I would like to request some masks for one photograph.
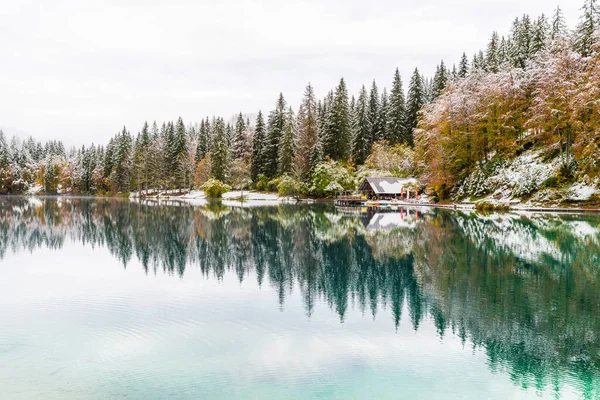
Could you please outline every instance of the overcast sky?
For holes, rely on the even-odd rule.
[[[167,1],[105,0],[101,1],[59,0],[50,1],[0,0],[0,126],[8,133],[30,134],[41,140],[58,137],[67,144],[104,143],[125,124],[132,133],[139,130],[144,120],[170,120],[182,116],[186,123],[214,114],[229,117],[239,111],[251,113],[272,108],[280,91],[293,106],[297,108],[306,83],[311,81],[320,97],[345,76],[351,94],[375,78],[380,86],[389,86],[396,66],[400,68],[405,87],[415,66],[430,76],[441,59],[451,66],[465,50],[469,56],[484,47],[492,31],[506,34],[514,17],[526,13],[535,16],[543,12],[550,16],[558,4],[563,9],[570,27],[575,26],[582,1],[574,0],[360,0],[233,0]]]

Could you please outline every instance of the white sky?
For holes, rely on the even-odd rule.
[[[0,127],[8,134],[30,134],[41,140],[56,138],[64,140],[67,145],[106,141],[125,124],[131,132],[138,132],[144,120],[173,120],[180,116],[188,123],[215,114],[228,117],[240,111],[250,113],[272,109],[280,91],[297,108],[306,83],[311,81],[320,98],[344,76],[352,93],[375,78],[380,86],[389,86],[396,66],[400,68],[405,87],[414,68],[430,76],[441,58],[451,67],[465,50],[469,56],[486,45],[493,29],[506,34],[514,17],[526,13],[536,16],[543,12],[550,17],[557,4],[563,9],[570,29],[576,24],[582,0],[403,0],[263,0],[144,1],[130,0],[79,1],[75,0],[34,1],[28,0],[0,0]]]

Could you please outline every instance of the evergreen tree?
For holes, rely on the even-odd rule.
[[[469,67],[469,63],[467,57],[465,53],[463,53],[459,65],[458,75],[460,78],[464,78],[468,75]]]
[[[242,113],[240,112],[236,120],[234,138],[232,148],[232,158],[237,160],[242,158],[245,152],[246,140],[245,134],[246,126]]]
[[[387,128],[387,118],[389,110],[389,97],[387,93],[387,89],[385,87],[382,92],[380,104],[379,115],[377,122],[378,126],[378,130],[380,133],[380,139],[386,139],[386,141],[388,137]]]
[[[113,170],[111,176],[111,183],[114,191],[124,193],[129,192],[130,188],[131,161],[132,143],[132,138],[125,126],[121,133],[116,136],[115,145],[113,152]]]
[[[322,162],[324,157],[322,145],[320,140],[318,140],[311,151],[309,162],[309,179],[312,179],[315,170],[318,165]]]
[[[336,89],[334,94],[330,94],[328,101],[331,103],[327,105],[327,111],[325,119],[327,124],[323,145],[323,152],[335,160],[346,160],[349,156],[351,141],[351,128],[349,118],[349,107],[348,92],[343,77]]]
[[[359,93],[358,101],[356,102],[353,125],[353,144],[352,153],[354,162],[359,165],[364,163],[370,152],[371,148],[371,133],[369,119],[369,106],[367,102],[367,94],[366,89],[363,85]]]
[[[496,73],[499,71],[500,65],[499,54],[500,41],[497,32],[493,32],[492,36],[488,44],[486,55],[486,64],[488,72]]]
[[[378,88],[375,80],[373,80],[370,92],[370,95],[368,105],[368,120],[370,132],[370,143],[378,141],[382,138],[378,123],[379,113],[379,106],[380,108],[379,99]]]
[[[11,157],[7,141],[5,135],[1,129],[0,132],[0,169],[9,169]]]
[[[294,168],[303,179],[308,178],[310,154],[318,139],[318,125],[317,106],[313,88],[309,82],[305,90],[303,99],[298,114],[298,140],[297,149],[294,161]]]
[[[416,68],[411,79],[408,91],[406,121],[406,129],[405,136],[403,141],[412,146],[414,142],[413,139],[413,130],[417,127],[418,121],[418,116],[419,112],[425,103],[424,98],[423,82],[418,70]]]
[[[266,136],[264,119],[261,111],[259,111],[257,117],[254,129],[251,163],[251,178],[255,183],[257,180],[259,175],[264,173],[264,169],[265,163],[264,164],[265,153],[264,148],[266,141]]]
[[[573,42],[573,49],[583,57],[589,57],[592,52],[592,47],[594,43],[596,31],[600,28],[600,10],[597,4],[597,0],[585,0],[582,10],[583,14],[580,18],[580,21],[574,33]]]
[[[543,14],[534,21],[532,29],[531,50],[531,55],[534,55],[540,52],[545,48],[549,33],[549,28],[547,20],[544,14]]]
[[[200,162],[203,159],[208,155],[211,147],[210,138],[210,128],[208,120],[203,120],[201,121],[198,133],[198,138],[195,156],[196,163]]]
[[[294,147],[296,135],[296,122],[292,108],[290,107],[287,113],[280,145],[278,159],[278,171],[279,175],[287,174],[291,173],[294,156]]]
[[[437,68],[434,77],[432,87],[432,100],[438,97],[446,87],[448,83],[449,78],[448,76],[448,72],[444,64],[443,59],[440,64]]]
[[[387,140],[392,144],[407,143],[405,119],[406,119],[406,107],[403,87],[401,77],[398,68],[396,68],[390,96],[390,100],[388,112]]]
[[[286,103],[282,94],[280,93],[275,109],[269,115],[267,125],[267,137],[264,149],[265,154],[264,163],[264,174],[271,178],[276,177],[278,169],[279,147],[286,119]]]
[[[508,66],[510,61],[510,54],[509,43],[503,35],[500,42],[500,45],[498,51],[498,64],[500,69],[502,69]]]
[[[192,167],[190,163],[187,134],[182,118],[180,117],[177,122],[175,128],[175,134],[173,138],[173,141],[170,147],[171,151],[171,169],[170,173],[172,177],[172,184],[173,188],[179,188],[191,187],[192,177]]]
[[[558,39],[567,37],[567,28],[564,16],[560,7],[557,7],[553,16],[551,24],[551,28],[550,37],[553,41]]]
[[[525,68],[527,61],[531,58],[532,52],[531,48],[532,38],[532,27],[530,17],[525,14],[520,21],[517,17],[513,22],[513,25],[511,31],[513,43],[511,58],[513,61],[513,66],[519,68]]]
[[[162,182],[164,166],[164,158],[163,156],[165,145],[156,121],[154,121],[150,133],[151,140],[150,141],[150,147],[148,157],[148,184],[154,185],[154,188],[162,188],[163,186]]]
[[[227,181],[229,177],[229,149],[227,145],[226,128],[223,118],[216,118],[213,124],[213,136],[211,152],[211,158],[212,164],[211,173],[212,177],[223,182]]]

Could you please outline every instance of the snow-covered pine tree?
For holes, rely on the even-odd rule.
[[[353,124],[353,144],[352,153],[354,162],[359,165],[364,163],[370,152],[371,146],[371,133],[369,119],[369,106],[367,100],[367,93],[364,84],[359,92],[359,96],[355,106],[355,110]]]
[[[254,129],[251,162],[251,178],[253,182],[257,181],[259,175],[264,173],[264,156],[265,158],[264,148],[266,141],[266,136],[264,119],[261,111],[259,109]]]
[[[245,152],[246,140],[245,134],[246,130],[246,125],[242,113],[240,112],[237,117],[235,128],[234,139],[232,145],[232,159],[237,160],[242,158]]]
[[[171,146],[172,156],[172,161],[170,173],[172,177],[172,182],[173,188],[182,189],[191,185],[192,167],[190,164],[188,141],[185,125],[181,117],[179,117],[175,127],[175,133],[173,142]]]
[[[565,38],[568,36],[568,32],[567,27],[563,13],[560,7],[558,6],[555,11],[552,18],[550,34],[550,38],[552,41],[556,40],[560,38]]]
[[[309,180],[312,179],[314,172],[316,168],[324,159],[323,150],[322,144],[320,140],[318,140],[311,151],[309,162]]]
[[[588,57],[592,54],[592,49],[597,31],[600,27],[600,9],[597,3],[597,0],[585,0],[582,10],[580,21],[574,33],[572,43],[573,50],[580,54],[583,57]]]
[[[469,69],[469,63],[467,58],[466,53],[463,52],[459,65],[458,74],[459,78],[464,78],[468,75]]]
[[[7,141],[5,135],[1,129],[0,131],[0,169],[8,169],[10,165],[11,157]]]
[[[268,118],[267,125],[267,133],[266,142],[264,148],[264,174],[271,178],[277,176],[278,166],[279,147],[286,118],[286,103],[282,93],[281,92],[277,101],[275,110],[271,111]]]
[[[432,85],[432,89],[431,100],[435,100],[447,86],[449,79],[448,72],[442,59],[440,64],[437,68],[433,80]]]
[[[544,13],[534,21],[532,28],[531,51],[531,56],[532,56],[544,50],[545,49],[549,34],[549,25]]]
[[[406,130],[404,134],[403,142],[412,146],[414,142],[413,135],[413,129],[417,128],[418,120],[418,114],[425,103],[424,97],[425,96],[422,78],[417,68],[415,70],[410,81],[407,99],[406,122]]]
[[[212,164],[211,173],[212,177],[223,182],[227,182],[229,175],[229,165],[230,161],[229,154],[229,149],[227,145],[226,128],[223,118],[215,118],[213,125],[213,138],[211,152],[211,160]]]
[[[131,164],[131,157],[133,141],[131,135],[124,125],[122,132],[115,137],[115,146],[113,150],[113,169],[111,175],[111,184],[114,192],[120,192],[124,193],[129,192],[130,188]]]
[[[308,178],[310,155],[311,151],[318,139],[318,123],[316,99],[312,85],[309,83],[305,89],[304,96],[298,114],[298,139],[296,149],[296,154],[294,160],[294,168],[303,180]]]
[[[486,63],[488,72],[497,73],[500,67],[499,53],[500,41],[499,36],[497,32],[493,32],[493,33],[487,47],[486,54]]]
[[[210,149],[209,140],[209,133],[206,125],[205,120],[201,120],[200,126],[198,132],[198,138],[196,147],[195,158],[195,162],[197,163],[199,162],[208,155]]]
[[[387,140],[388,136],[387,129],[387,119],[389,108],[389,97],[385,86],[382,91],[379,112],[379,116],[377,122],[378,126],[378,130],[380,133],[380,140]]]
[[[392,85],[388,110],[387,127],[387,140],[392,144],[404,143],[407,139],[405,134],[406,130],[405,120],[406,118],[406,108],[404,92],[401,77],[398,68],[396,68]]]
[[[288,174],[292,172],[292,168],[294,156],[294,147],[297,134],[296,130],[296,122],[293,110],[290,106],[287,113],[278,154],[278,175]]]

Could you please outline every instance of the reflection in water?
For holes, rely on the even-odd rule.
[[[11,199],[0,206],[0,260],[8,251],[31,250],[41,247],[61,249],[67,239],[92,246],[104,246],[126,267],[135,256],[149,273],[163,272],[184,277],[187,268],[198,268],[209,278],[223,279],[225,273],[235,273],[240,282],[254,275],[260,284],[275,287],[282,308],[294,289],[299,287],[307,317],[311,316],[318,300],[325,301],[342,321],[353,306],[375,317],[382,304],[390,311],[397,329],[404,311],[408,312],[413,328],[417,331],[425,318],[433,320],[441,339],[450,332],[460,337],[465,345],[485,349],[491,370],[506,372],[517,385],[559,392],[566,379],[586,398],[600,396],[600,221],[596,216],[502,214],[484,217],[440,210],[400,209],[387,213],[367,212],[355,213],[337,211],[328,205],[231,208],[213,203],[205,207],[161,206],[112,200],[55,199],[51,200]]]

